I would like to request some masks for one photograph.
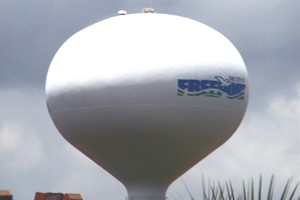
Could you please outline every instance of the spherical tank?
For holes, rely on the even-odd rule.
[[[248,78],[246,68],[240,54],[228,39],[213,29],[199,22],[183,17],[165,14],[147,13],[138,13],[112,17],[81,30],[66,41],[58,51],[51,63],[46,82],[46,93],[49,112],[57,128],[69,142],[124,184],[129,194],[129,199],[164,199],[167,187],[177,178],[227,140],[238,127],[244,115],[248,100]]]

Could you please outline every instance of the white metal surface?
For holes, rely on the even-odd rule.
[[[64,43],[55,56],[49,69],[46,84],[47,105],[51,116],[57,128],[69,142],[123,183],[129,192],[129,199],[164,199],[166,190],[169,184],[223,143],[232,135],[240,123],[246,110],[248,99],[248,78],[244,62],[235,47],[222,35],[208,26],[187,18],[163,14],[144,14],[140,13],[116,16],[97,23],[80,31]],[[235,94],[241,87],[245,87],[239,94]]]

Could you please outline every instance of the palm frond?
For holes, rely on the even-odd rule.
[[[219,181],[217,183],[213,181],[211,185],[211,179],[208,179],[208,183],[206,185],[204,176],[202,175],[202,200],[253,200],[257,197],[258,200],[262,200],[263,194],[264,194],[267,200],[272,200],[274,195],[275,177],[276,176],[272,175],[270,180],[267,192],[263,192],[263,180],[262,175],[259,176],[258,187],[256,191],[253,176],[250,180],[249,178],[247,186],[244,180],[242,183],[242,194],[236,194],[233,188],[231,181],[226,181],[223,186]],[[293,178],[289,178],[286,183],[282,192],[279,199],[277,196],[275,199],[285,200],[289,199],[290,200],[300,200],[300,195],[297,190],[300,184],[298,181],[295,186],[290,190]],[[190,200],[199,200],[195,199],[188,186],[183,179],[182,182]],[[177,198],[178,200],[182,198]],[[172,199],[175,199],[173,196]]]

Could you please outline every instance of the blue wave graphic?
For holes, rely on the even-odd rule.
[[[214,97],[219,98],[223,96],[223,95],[227,97],[229,99],[236,99],[243,100],[245,95],[245,90],[246,86],[244,83],[244,79],[239,77],[230,77],[226,78],[226,79],[220,76],[216,76],[214,80],[206,80],[184,79],[178,79],[178,84],[177,95],[180,96],[199,96]]]

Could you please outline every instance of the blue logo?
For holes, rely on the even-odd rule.
[[[184,79],[178,79],[178,84],[177,95],[180,96],[198,96],[215,97],[219,98],[223,96],[225,96],[229,99],[236,99],[243,100],[245,95],[245,89],[246,87],[244,78],[229,76],[228,78],[224,78],[220,76],[216,76],[215,75],[214,80],[206,80]]]

